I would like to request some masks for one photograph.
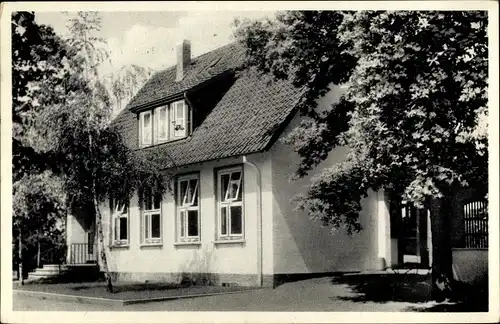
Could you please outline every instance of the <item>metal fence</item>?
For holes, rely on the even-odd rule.
[[[471,201],[463,205],[464,211],[464,232],[465,248],[488,248],[488,210],[486,201]]]

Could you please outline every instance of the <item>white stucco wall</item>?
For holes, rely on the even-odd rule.
[[[331,234],[330,229],[322,227],[320,222],[313,222],[308,216],[306,211],[295,211],[295,203],[290,200],[298,194],[306,192],[312,176],[321,170],[345,159],[346,148],[338,148],[331,152],[326,160],[313,170],[310,175],[294,182],[287,181],[297,169],[300,159],[290,146],[284,144],[279,140],[271,149],[272,161],[272,181],[273,191],[274,273],[280,274],[349,271],[356,271],[370,269],[378,269],[382,266],[379,260],[377,230],[388,228],[388,224],[378,224],[377,219],[379,213],[383,213],[385,222],[389,213],[379,204],[376,192],[370,192],[368,197],[362,201],[363,208],[359,218],[364,229],[359,233],[349,236],[344,229],[340,228],[336,234]],[[335,88],[319,101],[319,109],[324,109],[339,97],[339,88]],[[302,117],[298,114],[287,127],[281,138],[287,135],[300,121]],[[383,253],[390,255],[390,246],[384,241]]]
[[[67,240],[68,244],[75,243],[87,243],[87,230],[88,224],[85,224],[84,216],[77,214],[74,215],[68,214],[67,219]]]
[[[161,246],[141,246],[140,237],[140,212],[137,195],[131,202],[129,225],[129,247],[111,247],[109,255],[109,266],[112,271],[130,273],[136,273],[135,280],[143,278],[154,281],[154,277],[148,278],[148,274],[194,272],[203,273],[257,275],[258,268],[257,249],[257,178],[252,167],[242,163],[242,157],[236,157],[193,165],[179,169],[177,173],[200,172],[200,217],[201,245],[175,245],[175,205],[173,197],[170,193],[165,194],[161,205],[163,242]],[[217,212],[215,196],[215,168],[236,165],[243,164],[244,184],[244,223],[245,243],[220,244],[214,243],[216,236],[216,222]],[[271,161],[266,154],[254,154],[248,156],[248,160],[254,162],[262,172],[263,208],[263,246],[268,247],[272,245],[271,206],[272,202],[271,191],[271,183],[265,179],[271,179]],[[272,249],[266,249],[264,253],[264,274],[272,274]],[[109,244],[109,209],[107,205],[103,206],[104,222],[107,228],[105,242]]]

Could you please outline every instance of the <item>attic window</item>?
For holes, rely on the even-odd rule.
[[[181,100],[150,110],[144,111],[139,114],[139,141],[141,147],[145,147],[166,142],[184,138],[188,136],[190,132],[190,117],[189,106],[182,100]]]

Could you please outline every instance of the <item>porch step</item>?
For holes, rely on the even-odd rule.
[[[49,270],[53,270],[62,271],[67,270],[67,265],[51,264],[45,264],[44,266],[43,264],[43,269]]]
[[[29,273],[28,276],[28,281],[38,280],[48,278],[53,278],[58,276],[64,273],[67,269],[64,265],[50,264],[49,265],[45,265],[41,268],[36,268],[35,271]]]
[[[38,268],[28,274],[28,278],[24,282],[34,282],[48,280],[55,280],[63,282],[71,282],[94,281],[100,278],[100,273],[98,265],[95,263],[88,263],[86,264],[68,264],[60,265],[54,264],[48,265],[44,265],[43,268]]]

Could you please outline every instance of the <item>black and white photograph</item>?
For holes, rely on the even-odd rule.
[[[419,1],[350,3],[335,1],[310,4],[265,2],[185,2],[169,2],[8,3],[2,4],[2,103],[1,107],[2,233],[2,322],[140,322],[153,319],[168,322],[387,322],[438,321],[499,321],[498,280],[498,3],[492,1],[446,2]],[[47,318],[36,312],[55,312]]]

